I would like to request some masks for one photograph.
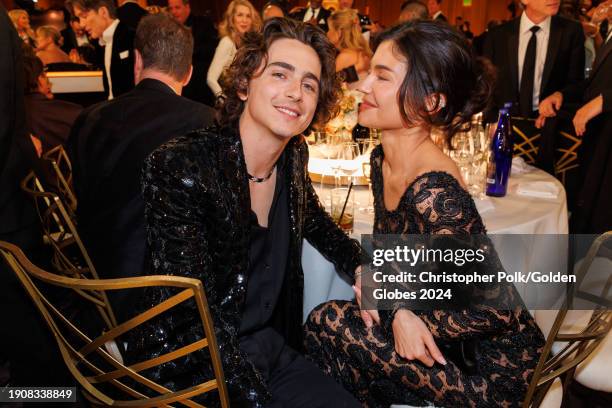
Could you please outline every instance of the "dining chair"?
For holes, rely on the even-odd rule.
[[[21,183],[22,190],[32,198],[40,220],[45,242],[51,246],[52,250],[51,263],[56,272],[66,276],[80,278],[99,279],[96,269],[79,235],[78,231],[67,207],[57,193],[45,191],[34,173],[30,172]],[[115,327],[116,319],[109,301],[105,293],[87,293],[79,291],[80,295],[96,303],[98,310],[108,327]]]
[[[608,232],[596,238],[576,272],[576,283],[572,291],[559,310],[536,311],[535,319],[547,337],[542,353],[533,375],[523,406],[528,407],[540,407],[554,381],[559,378],[563,379],[562,387],[559,391],[565,390],[573,379],[577,369],[583,369],[583,364],[593,357],[609,334],[612,327],[612,304],[610,300],[610,289],[612,285],[612,269],[608,268],[605,272],[604,280],[594,288],[598,293],[588,290],[586,284],[593,273],[592,266],[600,252],[606,248],[604,244],[612,240],[612,232]],[[573,310],[575,302],[586,302],[594,308],[590,310]]]
[[[55,186],[58,190],[59,195],[63,198],[72,212],[76,211],[77,204],[77,200],[73,185],[72,164],[67,154],[62,145],[59,145],[43,154],[43,159],[48,160],[51,164]]]
[[[201,280],[175,276],[149,276],[115,279],[85,279],[62,276],[45,271],[32,264],[18,247],[0,240],[0,255],[13,271],[40,313],[56,341],[64,362],[81,387],[84,396],[94,405],[125,407],[164,407],[175,406],[204,407],[197,398],[216,391],[217,395],[209,394],[211,398],[218,398],[222,408],[229,408],[228,395],[212,321]],[[49,287],[86,291],[98,291],[105,292],[126,289],[149,289],[153,288],[176,293],[139,314],[96,337],[90,337],[81,330],[81,323],[72,318],[46,295]],[[169,311],[178,311],[189,302],[195,302],[194,310],[201,323],[201,337],[195,335],[178,349],[147,360],[128,365],[108,351],[105,346],[109,341],[121,342],[121,337],[158,316]],[[213,369],[213,378],[204,380],[200,383],[180,390],[172,390],[148,377],[147,370],[155,370],[164,364],[187,356],[199,359],[208,351]]]

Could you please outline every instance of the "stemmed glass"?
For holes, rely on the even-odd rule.
[[[452,148],[450,151],[450,157],[454,160],[458,167],[464,182],[468,185],[470,184],[471,164],[473,160],[474,154],[473,144],[470,139],[468,132],[461,132],[456,134],[452,141]]]
[[[359,147],[357,143],[353,142],[346,142],[342,144],[340,152],[339,157],[342,161],[340,163],[340,169],[344,175],[348,177],[352,180],[352,178],[359,168],[359,164],[357,160],[359,156]]]
[[[359,207],[359,211],[363,213],[370,213],[370,214],[374,212],[373,201],[372,187],[371,180],[371,165],[370,161],[366,161],[362,163],[362,170],[364,178],[367,180],[368,186],[368,205],[365,207]]]
[[[359,143],[361,147],[361,154],[362,156],[366,156],[366,158],[369,158],[369,156],[377,145],[380,144],[380,140],[371,138],[369,139],[363,139],[359,141]]]

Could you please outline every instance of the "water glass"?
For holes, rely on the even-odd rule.
[[[341,187],[332,189],[331,194],[331,215],[334,222],[344,231],[349,234],[353,232],[354,222],[354,190],[351,188],[349,196],[349,188]]]

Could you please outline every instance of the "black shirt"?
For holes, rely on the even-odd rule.
[[[270,320],[275,309],[284,280],[288,256],[290,235],[289,226],[289,209],[286,180],[285,153],[283,153],[277,162],[275,190],[268,217],[268,227],[263,227],[259,225],[256,214],[251,211],[251,228],[247,293],[239,334],[240,338],[240,346],[263,376],[268,379],[272,371],[276,367],[286,342],[281,335],[271,327]]]

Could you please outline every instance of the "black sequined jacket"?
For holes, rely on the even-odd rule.
[[[177,138],[161,146],[145,162],[143,177],[146,221],[153,273],[192,277],[202,279],[213,319],[232,406],[259,407],[270,397],[262,378],[239,347],[237,335],[241,322],[248,278],[250,214],[250,195],[242,144],[236,127],[212,127]],[[361,246],[337,228],[318,200],[307,172],[308,150],[302,136],[291,139],[286,148],[290,223],[291,234],[287,269],[280,298],[272,319],[274,327],[283,335],[290,346],[298,350],[302,348],[303,272],[301,266],[302,243],[305,238],[341,271],[352,278],[361,258]],[[192,311],[184,310],[152,321],[140,332],[127,338],[127,353],[130,361],[141,361],[177,349],[200,333],[201,325]],[[166,364],[147,373],[170,388],[183,388],[213,377],[207,353],[196,354]],[[141,308],[149,307],[172,294],[150,289],[141,301]]]

